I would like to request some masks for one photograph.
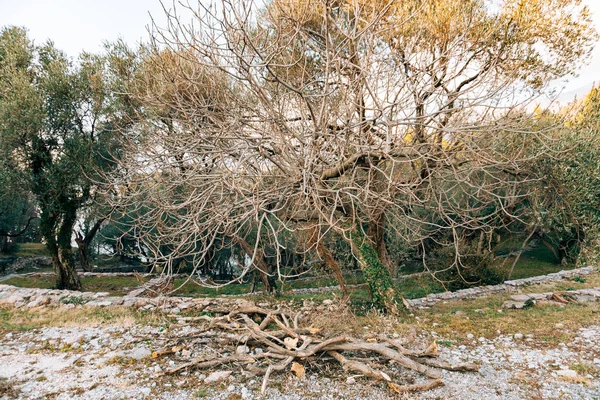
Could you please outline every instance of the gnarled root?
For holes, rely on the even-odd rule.
[[[478,371],[478,365],[468,363],[452,364],[436,359],[438,352],[435,343],[424,351],[416,351],[404,348],[398,341],[380,337],[378,341],[365,341],[349,336],[327,337],[325,333],[317,329],[300,327],[300,314],[292,314],[281,309],[271,310],[248,304],[234,309],[214,308],[209,307],[204,310],[222,316],[206,317],[197,320],[206,325],[199,334],[190,337],[200,343],[206,343],[207,338],[218,341],[220,346],[219,354],[195,359],[168,370],[163,374],[174,374],[186,369],[196,369],[209,368],[225,364],[237,364],[250,373],[264,376],[260,392],[265,393],[271,373],[286,370],[294,361],[299,362],[313,359],[323,363],[333,359],[339,363],[344,371],[353,371],[373,380],[386,382],[392,390],[399,393],[429,390],[443,385],[441,369],[456,371]],[[386,360],[429,378],[428,382],[421,384],[400,385],[393,382],[393,378],[386,372],[365,361],[365,356],[379,364]],[[237,345],[247,346],[251,349],[259,347],[267,351],[255,354],[236,354]],[[156,354],[165,355],[173,352],[173,347],[167,347]],[[186,341],[179,338],[175,344],[180,345]]]

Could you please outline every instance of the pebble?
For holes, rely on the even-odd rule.
[[[514,333],[514,339],[518,340],[522,340],[524,337],[524,335],[520,333],[516,333],[515,335]]]
[[[207,377],[204,380],[205,383],[214,383],[222,381],[228,378],[232,373],[232,371],[217,371],[212,373]]]
[[[245,387],[242,387],[241,390],[241,395],[242,399],[250,399],[252,396],[252,394],[250,390]]]

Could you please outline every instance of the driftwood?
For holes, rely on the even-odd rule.
[[[318,329],[307,327],[300,327],[301,315],[279,309],[273,310],[258,307],[252,304],[245,304],[229,309],[217,306],[209,306],[203,309],[209,315],[185,320],[204,324],[200,332],[188,337],[176,339],[174,343],[156,352],[156,356],[169,355],[180,349],[185,341],[187,349],[195,343],[205,343],[208,338],[219,344],[219,351],[212,355],[197,358],[167,370],[159,375],[169,375],[178,373],[184,370],[209,368],[227,364],[237,365],[252,375],[262,375],[261,393],[265,393],[271,374],[289,369],[298,375],[298,371],[305,372],[300,364],[309,360],[321,363],[337,362],[346,371],[351,371],[377,381],[385,382],[391,390],[400,393],[429,390],[443,385],[441,369],[456,371],[478,371],[478,365],[467,363],[452,364],[436,359],[438,351],[435,342],[424,351],[408,350],[397,341],[382,337],[375,339],[371,338],[365,341],[346,335],[329,337]],[[389,361],[428,378],[424,384],[396,384],[391,373],[373,365],[382,365]],[[250,351],[257,348],[265,349],[263,352]]]

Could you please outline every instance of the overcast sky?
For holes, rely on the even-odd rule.
[[[70,56],[75,57],[83,50],[96,53],[101,50],[103,41],[113,41],[121,37],[132,45],[148,37],[146,28],[150,21],[149,13],[160,21],[164,13],[158,0],[0,0],[0,27],[7,25],[25,26],[36,43],[41,43],[48,39],[52,39],[57,47],[67,52]],[[571,79],[565,90],[565,95],[586,92],[594,82],[600,82],[600,45],[595,49],[593,59],[590,65],[580,71],[580,77]],[[600,31],[600,0],[583,0],[592,10],[598,31]],[[171,0],[167,0],[165,4],[171,4]]]

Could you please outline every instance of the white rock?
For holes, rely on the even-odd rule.
[[[468,340],[469,339],[470,340],[474,338],[474,335],[470,333],[469,332],[466,336]]]
[[[520,333],[516,333],[514,336],[514,339],[518,340],[522,340],[524,337],[524,335]]]
[[[333,300],[329,299],[325,299],[327,300],[323,300],[323,304],[326,305],[332,305],[334,303]]]
[[[560,376],[569,377],[575,377],[577,376],[577,372],[569,369],[565,369],[567,370],[562,370],[556,371],[556,374]]]
[[[354,377],[349,377],[346,379],[346,383],[351,385],[356,383],[356,381]]]
[[[250,352],[250,348],[249,350],[248,346],[243,345],[236,347],[236,353],[239,354],[246,354]]]
[[[252,397],[252,394],[250,390],[245,387],[242,387],[241,391],[241,395],[242,399],[248,399]]]
[[[152,353],[147,348],[143,347],[140,346],[133,349],[129,352],[128,356],[136,360],[140,360],[144,358],[149,357]]]
[[[212,373],[207,377],[204,380],[205,383],[214,383],[219,382],[228,378],[232,373],[232,371],[217,371]]]

